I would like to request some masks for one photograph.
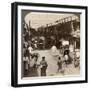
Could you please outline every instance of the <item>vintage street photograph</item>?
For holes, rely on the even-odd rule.
[[[57,12],[34,11],[26,10],[22,10],[21,15],[21,28],[22,32],[21,37],[22,55],[21,68],[22,74],[22,78],[25,77],[41,77],[56,76],[75,76],[80,75],[80,14],[78,13]]]

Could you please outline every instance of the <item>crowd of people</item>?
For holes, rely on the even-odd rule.
[[[38,60],[36,56],[32,56],[30,60],[27,56],[24,60],[24,67],[25,71],[24,72],[25,76],[29,77],[32,76],[30,77],[39,76],[46,76],[46,70],[48,66],[47,61],[46,63],[45,57],[42,57],[42,59],[38,64],[38,61],[36,60]],[[38,73],[38,68],[40,71]]]
[[[43,56],[41,61],[38,63],[37,64],[39,55],[38,53],[33,53],[32,51],[37,49],[37,47],[38,47],[42,48],[41,47],[40,44],[39,46],[37,45],[37,41],[38,41],[39,41],[39,45],[41,42],[42,44],[42,40],[39,39],[40,40],[37,40],[38,38],[35,38],[35,33],[36,33],[35,29],[31,28],[26,25],[28,27],[24,27],[23,37],[22,41],[23,43],[23,53],[22,51],[23,61],[22,65],[23,71],[23,76],[27,76],[25,77],[30,76],[28,77],[32,76],[30,77],[38,76],[38,71],[37,70],[40,66],[40,72],[41,70],[40,76],[46,76],[46,70],[48,65],[46,61],[45,62],[45,57]]]
[[[69,41],[72,38],[71,33],[72,30],[71,25],[71,21],[69,21],[69,22],[55,25],[51,26],[48,26],[44,28],[45,27],[40,27],[36,30],[30,27],[27,26],[27,24],[25,28],[24,26],[23,37],[22,41],[23,43],[23,54],[22,52],[23,60],[23,70],[24,76],[38,76],[38,67],[40,71],[40,76],[44,76],[48,75],[46,73],[47,67],[48,69],[48,64],[46,60],[45,59],[46,56],[43,56],[41,61],[38,64],[38,58],[40,57],[39,53],[33,53],[34,50],[48,50],[46,49],[50,50],[53,47],[56,51],[60,50],[59,54],[57,56],[58,59],[57,64],[58,69],[57,72],[60,72],[64,74],[65,68],[66,67],[74,61],[74,66],[77,67],[79,66],[80,62],[80,57],[76,58],[74,54],[74,58],[71,57],[69,52],[69,48],[68,50],[63,49],[62,47],[63,47],[61,42],[61,38],[63,38]],[[60,53],[62,53],[62,56],[59,56]],[[73,25],[76,25],[76,22],[74,21],[75,24]],[[57,53],[55,52],[54,52],[53,55]],[[63,52],[63,53],[61,52],[62,50]],[[76,27],[79,25],[75,26]]]
[[[24,65],[24,72],[25,76],[30,76],[28,77],[32,76],[30,77],[39,76],[47,76],[47,72],[46,72],[48,68],[49,65],[46,59],[48,56],[43,56],[41,60],[39,60],[40,58],[38,57],[42,57],[38,54],[40,53],[35,53],[29,52],[29,55],[31,56],[27,57],[29,56],[23,57]],[[60,73],[64,75],[65,69],[66,68],[71,64],[73,64],[75,68],[80,67],[80,56],[76,57],[75,52],[74,54],[74,58],[71,57],[70,54],[69,50],[64,50],[64,52],[62,55],[60,51],[57,55],[58,48],[57,50],[57,48],[53,48],[53,51],[51,48],[51,53],[54,53],[49,55],[52,55],[53,59],[54,59],[55,56],[57,59],[57,65],[58,69],[57,69],[56,73]],[[39,69],[39,73],[38,71]]]

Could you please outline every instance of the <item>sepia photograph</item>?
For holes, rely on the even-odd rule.
[[[22,78],[25,77],[39,77],[56,76],[75,75],[80,75],[80,14],[74,13],[62,13],[64,12],[59,13],[39,12],[31,12],[33,11],[22,10]]]

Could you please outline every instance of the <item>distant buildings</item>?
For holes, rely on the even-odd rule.
[[[36,29],[32,29],[29,21],[29,24],[26,24],[26,31],[27,29],[29,34],[30,33],[29,37],[32,39],[33,39],[37,37],[37,39],[34,40],[38,42],[36,43],[39,44],[39,42],[43,44],[40,45],[45,45],[44,48],[50,48],[53,44],[58,48],[60,48],[61,42],[59,41],[63,39],[70,42],[69,43],[69,44],[73,44],[74,46],[74,48],[80,48],[80,20],[79,15],[77,16],[78,15],[74,15],[72,16],[66,17],[62,19],[58,20],[53,23],[47,24],[43,26],[41,26]],[[41,38],[42,36],[44,39],[44,40]],[[34,41],[33,42],[35,43]]]

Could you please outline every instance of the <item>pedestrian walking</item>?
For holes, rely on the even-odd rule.
[[[46,76],[46,72],[48,64],[47,63],[44,56],[43,58],[42,56],[42,61],[40,62],[41,70],[41,76]]]

